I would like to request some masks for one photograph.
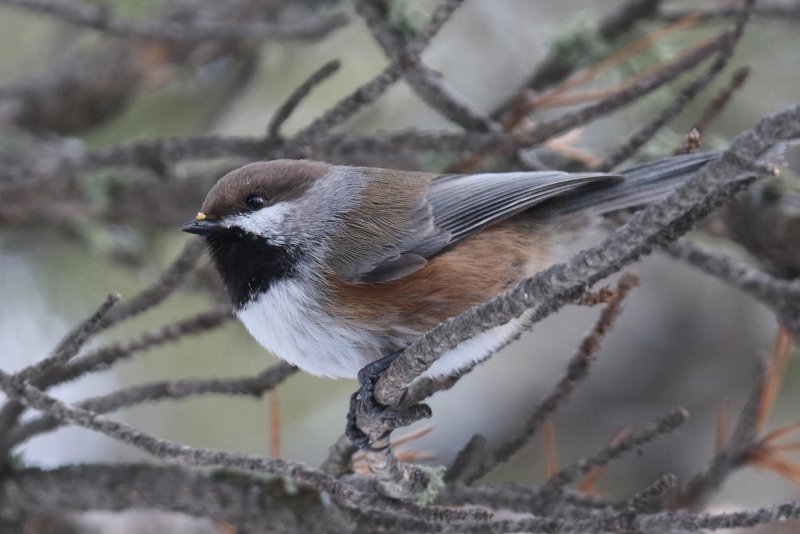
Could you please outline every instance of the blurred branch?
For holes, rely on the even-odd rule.
[[[780,183],[776,181],[770,181],[741,196],[724,210],[721,216],[724,234],[743,246],[770,274],[782,279],[790,279],[800,276],[800,192],[791,189],[791,183]]]
[[[274,113],[267,130],[267,138],[276,142],[280,137],[280,128],[290,117],[295,110],[315,87],[319,85],[339,70],[342,63],[338,60],[332,60],[318,69],[305,80]]]
[[[190,396],[207,395],[251,396],[258,399],[266,392],[274,388],[297,371],[297,367],[282,363],[269,368],[255,376],[236,378],[189,379],[155,382],[121,389],[105,395],[90,398],[76,404],[79,408],[102,414],[148,402],[183,399]],[[3,443],[9,448],[28,440],[33,436],[54,430],[63,424],[53,417],[41,417],[27,421],[9,432],[3,439]]]
[[[190,470],[174,465],[132,464],[110,465],[73,465],[50,470],[24,469],[0,480],[0,519],[21,521],[28,517],[65,514],[90,510],[116,511],[135,508],[168,510],[185,513],[191,516],[231,521],[240,529],[255,532],[277,532],[281,533],[314,532],[337,534],[345,531],[351,520],[346,513],[320,499],[318,492],[310,487],[298,486],[288,493],[284,480],[278,478],[250,477],[235,472],[219,470],[213,473],[197,470]]]
[[[41,13],[71,24],[94,29],[118,36],[193,42],[217,39],[298,40],[314,40],[322,38],[348,22],[347,18],[342,12],[329,15],[310,15],[299,21],[272,23],[251,20],[227,21],[197,19],[188,21],[156,20],[126,20],[114,16],[107,7],[94,5],[74,0],[0,0],[0,4]]]
[[[716,454],[707,469],[702,473],[694,477],[684,489],[675,497],[673,505],[677,507],[690,507],[694,510],[702,508],[710,497],[735,470],[743,464],[746,458],[745,454],[756,439],[758,431],[757,427],[759,408],[764,388],[766,384],[764,362],[758,361],[754,371],[753,387],[749,396],[740,412],[737,424],[730,438],[723,449]]]
[[[544,399],[513,436],[490,452],[477,444],[471,445],[472,441],[482,437],[474,437],[459,454],[447,474],[448,480],[459,480],[470,483],[483,477],[495,467],[505,462],[516,452],[524,446],[546,421],[550,419],[563,402],[567,400],[576,387],[588,376],[588,370],[594,356],[600,348],[602,341],[611,330],[622,309],[623,302],[629,293],[638,283],[638,276],[632,273],[625,273],[621,277],[613,296],[590,331],[583,339],[575,354],[570,358],[565,374],[549,396]],[[476,456],[476,450],[483,453]]]
[[[677,20],[689,14],[696,14],[704,20],[711,20],[721,18],[734,17],[738,15],[739,9],[735,2],[730,1],[716,5],[697,6],[689,10],[663,10],[658,13],[658,18],[665,21]],[[754,9],[753,14],[761,17],[788,20],[800,21],[800,0],[759,0]]]
[[[109,166],[139,166],[147,168],[162,169],[169,164],[190,159],[208,159],[224,157],[238,157],[252,159],[273,159],[297,156],[300,150],[304,156],[332,160],[346,158],[353,159],[362,154],[393,154],[409,152],[430,152],[439,153],[446,151],[481,153],[511,151],[540,144],[555,136],[604,116],[657,89],[698,64],[716,52],[726,41],[726,32],[719,37],[690,51],[652,75],[600,101],[513,133],[491,132],[435,132],[411,130],[402,132],[364,136],[345,134],[321,135],[324,131],[347,118],[375,98],[396,79],[394,75],[387,77],[381,75],[342,101],[319,120],[327,124],[320,131],[313,125],[308,127],[299,135],[285,143],[257,138],[207,136],[179,139],[150,140],[93,150],[71,160],[73,168],[89,170]],[[313,131],[315,135],[305,138]]]
[[[90,50],[78,52],[61,59],[48,71],[0,90],[0,125],[14,125],[32,131],[48,131],[60,133],[70,133],[98,125],[121,113],[133,97],[145,88],[164,83],[178,73],[176,66],[196,67],[233,53],[239,61],[246,63],[257,54],[259,41],[238,39],[200,40],[171,42],[158,38],[148,39],[118,40]],[[223,3],[202,0],[197,2],[174,3],[160,17],[157,23],[184,25],[196,20],[215,20],[224,18],[232,24],[249,20],[261,4],[256,0],[233,0]],[[6,0],[52,5],[56,8],[69,4],[50,2],[46,0]]]
[[[86,373],[108,365],[112,362],[130,355],[135,351],[144,350],[189,334],[206,331],[219,325],[231,315],[229,309],[225,308],[196,316],[188,320],[165,326],[159,331],[143,335],[141,339],[123,344],[116,344],[99,349],[66,365],[67,361],[59,361],[59,365],[51,366],[43,372],[30,377],[30,382],[40,388],[45,388],[74,379]],[[107,328],[119,321],[135,316],[160,303],[170,295],[183,281],[194,266],[203,248],[196,240],[192,240],[156,281],[153,285],[145,289],[131,299],[104,310],[91,325],[96,330]],[[4,457],[9,445],[5,442],[5,438],[24,410],[24,405],[10,398],[0,410],[0,458]]]
[[[593,35],[589,36],[589,42],[581,42],[577,44],[580,52],[566,55],[558,46],[553,46],[548,55],[541,61],[523,87],[535,91],[539,91],[564,79],[588,58],[587,49],[591,47],[591,39],[603,42],[613,41],[628,31],[638,22],[652,17],[658,10],[661,0],[627,0],[602,18],[599,22]],[[513,106],[513,98],[500,105],[492,115],[496,117]],[[586,34],[582,34],[579,39],[584,39]]]
[[[506,293],[441,324],[417,340],[402,352],[378,381],[375,388],[375,398],[382,404],[392,409],[397,407],[409,384],[432,364],[441,354],[480,333],[519,317],[529,310],[531,314],[525,321],[533,324],[579,298],[594,284],[651,251],[654,246],[665,246],[690,230],[693,224],[706,216],[752,181],[754,173],[774,172],[774,162],[787,143],[796,142],[800,135],[800,105],[760,120],[754,128],[739,135],[719,159],[713,160],[663,201],[637,212],[599,244],[578,254],[565,263],[554,266],[518,284]],[[414,491],[420,483],[419,471],[407,466],[386,468],[396,462],[391,453],[390,440],[391,430],[429,415],[424,405],[414,405],[398,413],[399,421],[387,421],[380,416],[359,413],[358,426],[381,451],[367,454],[367,460],[381,466],[381,483],[391,495],[403,494],[405,490]]]
[[[92,315],[69,332],[56,347],[50,356],[15,373],[15,379],[22,382],[38,379],[55,368],[67,364],[81,349],[85,344],[101,327],[103,321],[120,298],[120,294],[110,294],[100,306]]]
[[[419,97],[431,107],[448,119],[469,131],[489,131],[494,129],[492,121],[478,112],[470,103],[446,87],[439,73],[420,63],[402,73],[403,77]],[[388,20],[388,7],[385,0],[355,0],[354,4],[357,12],[362,16],[373,36],[390,59],[396,59],[402,52],[405,40],[400,33],[392,28]]]
[[[672,103],[661,111],[650,123],[644,125],[626,141],[612,152],[596,169],[605,171],[612,169],[632,156],[637,150],[643,146],[664,126],[681,112],[689,102],[693,99],[719,75],[728,64],[749,20],[754,4],[754,0],[746,0],[741,9],[733,30],[727,34],[716,59],[708,69],[684,87],[674,99]]]
[[[736,91],[740,89],[748,78],[750,71],[750,66],[744,66],[735,70],[731,75],[728,83],[710,102],[703,111],[699,118],[695,122],[693,128],[697,130],[701,133],[705,132],[710,124],[722,113],[730,101]]]
[[[688,411],[677,409],[658,419],[650,426],[635,430],[618,441],[602,449],[587,457],[583,458],[552,476],[542,487],[540,491],[544,494],[556,493],[565,486],[575,481],[578,477],[587,473],[594,467],[602,466],[640,446],[650,442],[661,436],[672,432],[688,418]]]
[[[110,311],[101,322],[99,326],[102,330],[108,328],[119,322],[142,313],[162,302],[173,293],[195,267],[205,249],[204,244],[198,240],[190,240],[175,259],[152,285],[146,288],[130,299],[123,302]]]
[[[385,405],[394,406],[408,385],[441,354],[479,333],[500,325],[533,307],[532,320],[539,320],[578,298],[588,287],[650,251],[655,246],[668,244],[690,229],[693,223],[701,219],[740,189],[743,178],[774,169],[773,162],[783,146],[800,138],[800,106],[795,106],[784,111],[762,119],[754,128],[739,135],[720,158],[711,162],[663,201],[636,213],[599,244],[578,254],[566,263],[554,266],[517,285],[507,293],[496,298],[440,325],[414,343],[399,356],[378,382],[376,389],[376,398]]]
[[[378,75],[361,86],[324,113],[303,130],[292,140],[293,144],[300,146],[307,144],[311,139],[318,139],[330,130],[343,123],[357,112],[377,99],[409,69],[413,68],[421,60],[421,55],[430,42],[447,22],[452,14],[461,6],[464,0],[441,0],[433,14],[427,26],[406,46],[402,49]]]
[[[719,279],[751,296],[775,313],[781,323],[796,337],[800,338],[800,280],[785,280],[776,278],[762,271],[717,252],[710,251],[685,240],[668,246],[666,250],[673,257],[686,262],[700,270]]]

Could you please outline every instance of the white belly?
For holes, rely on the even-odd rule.
[[[252,336],[264,347],[277,356],[311,374],[336,378],[343,377],[355,378],[364,361],[365,354],[378,345],[367,332],[348,327],[335,320],[319,308],[309,297],[309,293],[300,282],[289,280],[280,280],[258,299],[247,304],[236,314]]]
[[[277,282],[257,300],[252,301],[237,312],[237,316],[254,338],[264,347],[277,356],[311,374],[336,378],[355,378],[359,370],[366,362],[384,355],[377,350],[386,340],[374,339],[369,332],[342,324],[320,309],[308,295],[313,294],[299,282],[291,280],[282,280]],[[431,377],[445,375],[474,362],[482,360],[513,337],[518,331],[520,320],[515,320],[476,336],[442,355],[424,374]]]

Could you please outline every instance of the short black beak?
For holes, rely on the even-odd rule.
[[[181,230],[185,232],[204,236],[218,232],[226,228],[220,223],[216,221],[206,220],[194,220],[189,222],[188,222],[181,227]]]

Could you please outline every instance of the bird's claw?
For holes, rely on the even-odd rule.
[[[358,374],[359,390],[351,395],[346,427],[345,432],[348,437],[359,449],[370,452],[377,452],[384,449],[389,445],[377,448],[373,447],[368,436],[358,427],[357,420],[358,413],[362,413],[378,419],[380,421],[385,422],[399,419],[399,413],[395,410],[380,404],[374,397],[375,386],[383,371],[387,369],[391,363],[396,358],[400,351],[398,351],[369,364],[360,370]],[[385,436],[392,429],[388,429],[381,437]]]

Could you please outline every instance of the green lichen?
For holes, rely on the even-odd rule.
[[[414,466],[426,474],[428,478],[428,483],[425,490],[415,495],[414,501],[422,505],[427,505],[434,501],[445,485],[444,480],[444,476],[447,469],[443,466]]]
[[[606,56],[609,52],[609,45],[597,38],[594,28],[594,23],[587,14],[581,14],[569,22],[558,27],[556,31],[551,38],[550,47],[552,61],[566,65],[580,66],[589,64]]]
[[[427,24],[435,7],[435,3],[430,0],[392,0],[388,6],[388,19],[391,25],[397,30],[409,38],[416,36]]]

